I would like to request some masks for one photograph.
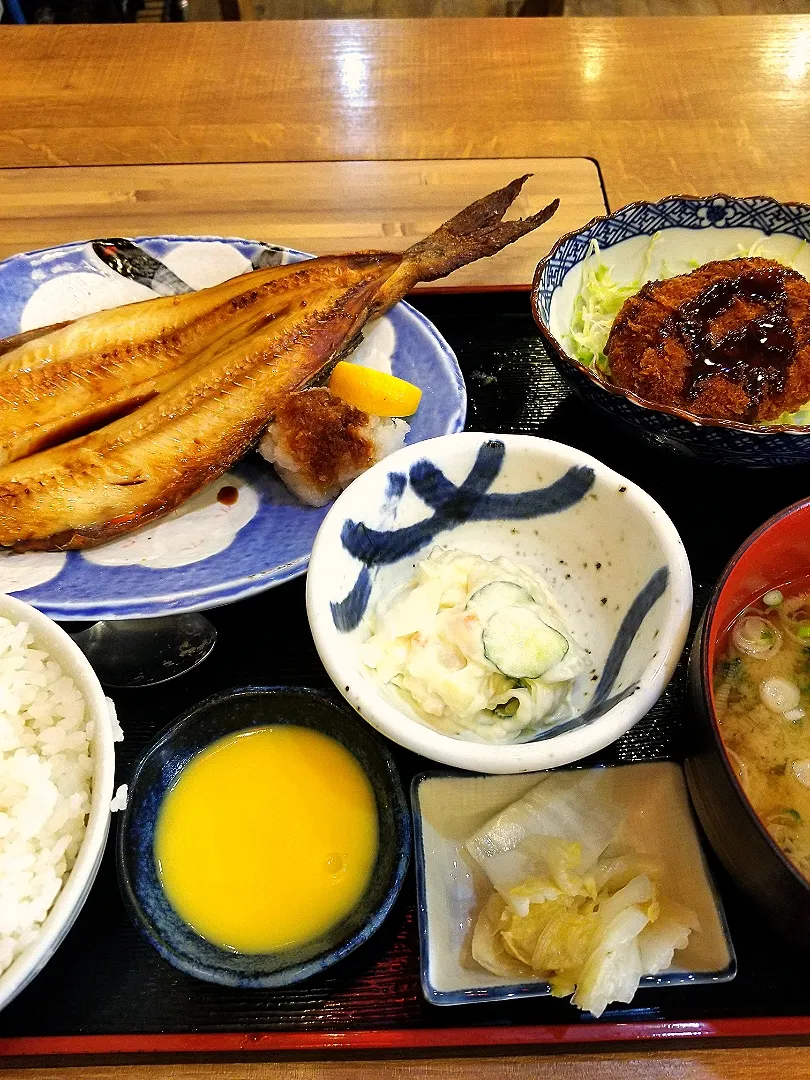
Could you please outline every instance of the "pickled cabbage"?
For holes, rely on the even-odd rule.
[[[598,1017],[612,1001],[631,1002],[643,976],[657,974],[671,965],[675,951],[686,947],[691,931],[699,928],[695,913],[661,894],[660,870],[641,855],[618,851],[617,838],[624,818],[618,807],[596,794],[594,774],[552,773],[520,800],[509,806],[466,842],[466,848],[486,874],[495,889],[478,915],[472,938],[472,956],[485,969],[497,975],[522,979],[539,975],[549,983],[553,996],[568,996],[580,1008]]]

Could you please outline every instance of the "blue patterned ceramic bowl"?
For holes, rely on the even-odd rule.
[[[128,804],[119,824],[117,843],[118,878],[124,902],[135,925],[164,958],[185,973],[207,981],[243,988],[271,988],[301,982],[343,959],[370,938],[388,914],[401,889],[410,858],[411,830],[408,810],[395,765],[385,745],[348,711],[309,688],[250,687],[223,692],[202,702],[161,732],[135,769],[129,787]],[[203,939],[180,918],[168,902],[158,878],[153,850],[156,820],[164,795],[190,758],[221,737],[240,730],[269,724],[291,724],[314,728],[342,743],[360,763],[374,788],[379,816],[380,849],[372,878],[364,897],[349,915],[320,938],[285,952],[269,954],[242,954],[221,948]]]
[[[612,743],[649,710],[668,683],[685,643],[692,598],[691,577],[685,549],[671,521],[649,495],[592,457],[561,444],[524,435],[490,435],[471,432],[438,438],[399,451],[367,472],[339,497],[320,529],[314,545],[307,581],[307,610],[316,648],[334,684],[361,716],[392,740],[432,760],[478,772],[515,773],[542,770],[578,760]],[[393,688],[383,688],[359,659],[358,646],[368,635],[363,615],[386,595],[410,579],[416,564],[437,544],[492,557],[503,556],[541,575],[561,605],[575,640],[590,651],[591,669],[576,681],[572,695],[573,717],[526,741],[498,744],[452,737],[424,724]]]
[[[615,283],[627,283],[687,272],[699,264],[749,253],[755,244],[757,254],[787,262],[810,278],[810,205],[778,202],[768,197],[733,198],[722,194],[704,197],[671,196],[655,203],[636,202],[562,237],[537,267],[532,290],[533,313],[560,373],[581,396],[648,444],[707,462],[755,467],[767,467],[810,462],[810,432],[807,428],[770,426],[766,428],[736,422],[698,417],[685,410],[650,404],[618,387],[574,357],[567,340],[585,265],[592,259],[592,242],[598,243],[600,259],[609,266]]]

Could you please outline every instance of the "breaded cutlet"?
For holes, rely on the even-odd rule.
[[[698,415],[730,420],[767,421],[796,410],[810,400],[810,283],[799,274],[769,259],[746,258],[708,263],[690,273],[644,285],[640,291],[625,302],[614,323],[606,347],[612,382],[653,403],[681,407]],[[718,281],[779,272],[786,296],[785,315],[795,338],[795,349],[784,370],[784,378],[765,379],[761,384],[761,394],[750,393],[741,369],[733,373],[702,374],[695,384],[693,362],[682,334],[677,331],[679,312]],[[737,297],[708,324],[709,343],[714,344],[768,311],[766,301],[743,296]],[[749,370],[768,363],[752,349]]]

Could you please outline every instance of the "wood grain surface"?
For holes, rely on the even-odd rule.
[[[320,22],[200,23],[186,25],[2,27],[0,38],[0,166],[192,162],[592,156],[601,162],[611,205],[676,192],[768,193],[793,200],[807,197],[810,158],[810,16],[718,18],[430,20]]]
[[[563,14],[567,16],[587,16],[592,17],[615,16],[662,16],[685,15],[709,16],[714,15],[781,15],[810,14],[810,2],[806,0],[564,0]]]
[[[742,15],[810,14],[810,0],[553,0],[529,0],[528,5],[522,0],[239,0],[241,19],[366,18],[467,17],[489,17],[525,15],[555,15],[601,17],[605,16]],[[219,4],[213,0],[186,0],[186,19],[190,21],[218,21],[223,17]],[[146,10],[137,13],[137,21],[159,21],[161,0],[146,0]],[[153,17],[150,8],[158,14]]]
[[[266,163],[213,165],[169,165],[15,169],[0,170],[0,257],[78,239],[169,233],[247,237],[285,245],[319,254],[368,249],[403,250],[471,202],[523,173],[533,173],[510,212],[525,217],[560,196],[560,210],[546,225],[495,256],[461,269],[437,284],[441,287],[529,285],[536,265],[556,238],[606,210],[595,163],[585,159],[507,159],[483,161]]]
[[[74,1077],[84,1080],[418,1080],[479,1080],[483,1075],[488,1080],[771,1080],[776,1076],[802,1078],[810,1075],[810,1048],[800,1047],[763,1048],[680,1051],[665,1049],[644,1053],[560,1055],[550,1054],[541,1057],[455,1058],[361,1061],[336,1060],[199,1064],[189,1063],[166,1065],[149,1064],[96,1066],[13,1068],[1,1072],[5,1080],[57,1080]]]

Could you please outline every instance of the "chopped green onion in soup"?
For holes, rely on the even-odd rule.
[[[717,657],[714,669],[714,705],[720,732],[730,759],[752,805],[773,838],[800,871],[810,878],[810,726],[806,719],[810,712],[810,651],[805,627],[810,627],[810,593],[789,594],[786,590],[770,590],[759,603],[741,613],[732,627],[726,644]],[[766,597],[778,591],[782,597],[779,604],[767,604]]]

